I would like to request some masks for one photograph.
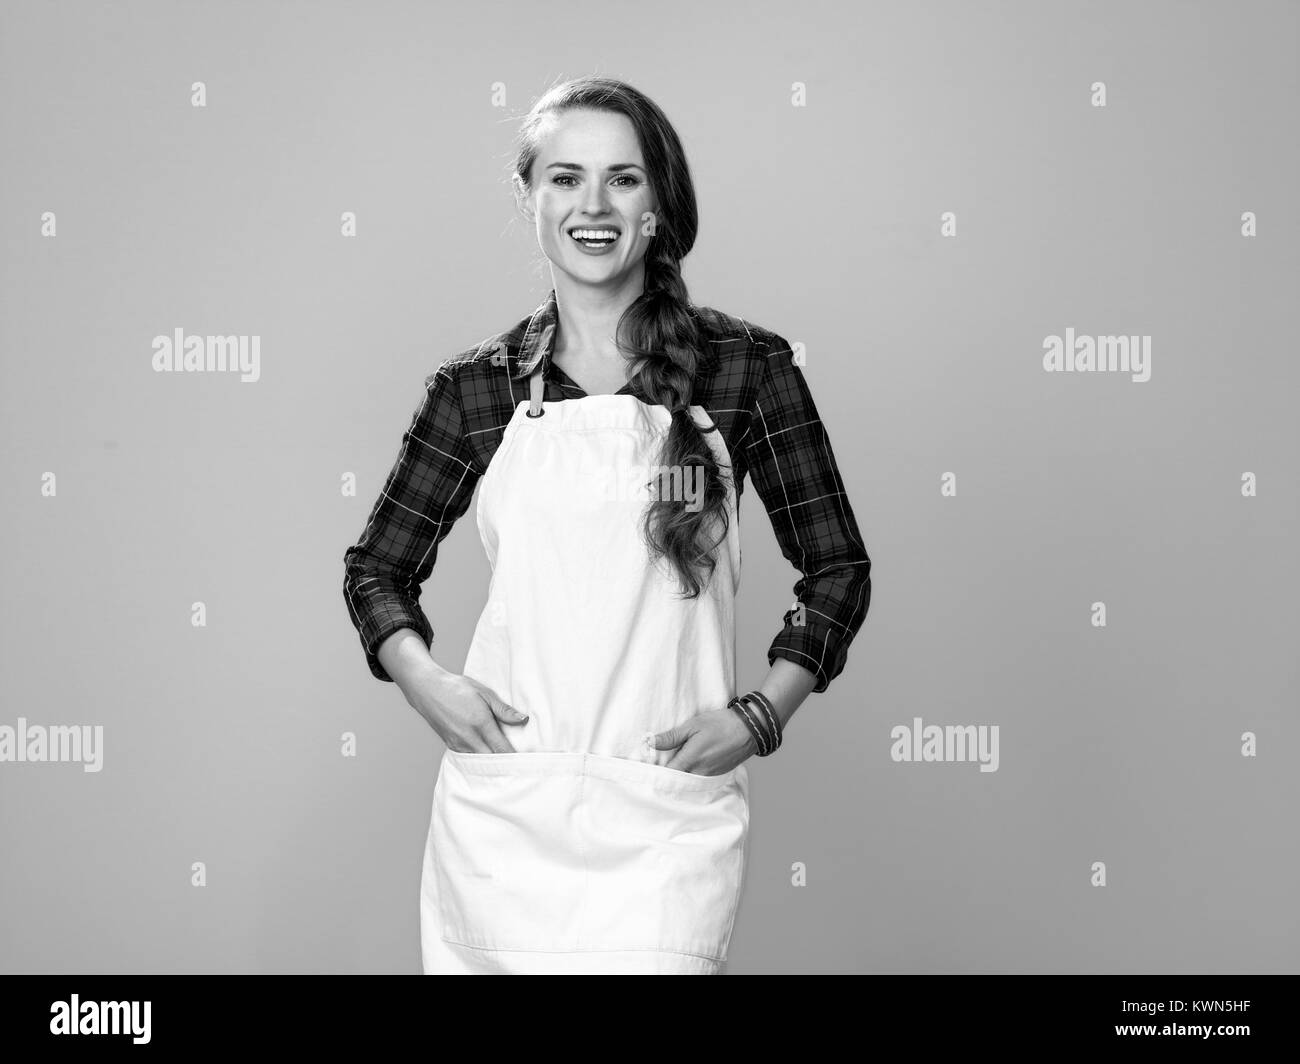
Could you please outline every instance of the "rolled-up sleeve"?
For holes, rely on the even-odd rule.
[[[401,628],[414,629],[430,647],[434,632],[419,602],[422,583],[431,575],[439,545],[468,507],[480,474],[463,434],[464,419],[454,370],[446,363],[425,379],[425,392],[402,439],[400,452],[372,509],[361,538],[344,553],[344,595],[351,620],[358,633],[371,673],[380,680],[393,682],[378,660],[377,650],[387,637]]]
[[[767,511],[783,556],[802,574],[793,586],[797,602],[783,617],[784,625],[768,650],[768,665],[781,656],[816,673],[815,692],[822,692],[844,668],[850,643],[865,620],[871,596],[870,560],[845,491],[828,436],[800,367],[794,361],[789,342],[774,334],[765,359],[766,364],[745,438],[746,462],[751,479]]]

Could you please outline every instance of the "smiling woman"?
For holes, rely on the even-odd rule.
[[[545,94],[523,120],[512,177],[517,209],[532,223],[555,284],[535,313],[443,363],[433,374],[361,539],[346,555],[345,596],[375,677],[394,681],[446,744],[434,793],[421,887],[422,958],[427,973],[722,973],[742,890],[749,825],[749,758],[773,754],[797,705],[837,676],[868,607],[870,565],[824,429],[789,344],[772,330],[690,301],[679,269],[698,232],[695,192],[680,140],[658,105],[624,82],[591,76],[562,84]],[[759,689],[738,695],[735,620],[740,567],[739,496],[747,472],[764,503],[784,554],[800,571],[796,603],[768,650],[769,670]],[[416,600],[452,524],[469,509],[477,487],[477,524],[492,571],[487,601],[459,676],[432,661],[432,628]]]
[[[558,87],[539,101],[523,124],[513,179],[519,209],[535,224],[542,252],[571,283],[558,282],[561,328],[552,357],[570,377],[590,382],[598,392],[619,390],[630,376],[638,376],[647,394],[672,417],[659,463],[668,468],[700,464],[705,484],[705,505],[686,514],[666,502],[646,508],[644,532],[656,555],[669,559],[689,593],[697,595],[712,565],[709,529],[723,518],[727,495],[720,469],[711,457],[702,432],[688,412],[702,336],[691,312],[679,265],[694,243],[699,222],[693,184],[680,138],[660,108],[628,85],[595,78]],[[634,364],[625,366],[624,347]]]

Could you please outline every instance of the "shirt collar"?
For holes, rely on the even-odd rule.
[[[555,333],[558,322],[558,312],[556,292],[553,287],[546,297],[526,322],[522,322],[523,331],[515,361],[515,377],[520,378],[527,376],[530,370],[535,367],[535,359],[541,358],[543,380],[554,380],[552,357]],[[688,311],[696,320],[704,342],[697,358],[697,368],[712,370],[718,363],[718,355],[708,340],[703,321],[694,305],[688,305]]]

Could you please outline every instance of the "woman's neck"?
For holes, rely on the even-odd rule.
[[[643,267],[619,287],[598,287],[576,284],[561,275],[555,277],[555,284],[558,321],[552,357],[563,363],[594,370],[602,375],[616,372],[621,375],[626,361],[616,342],[618,324],[628,307],[640,296],[644,289],[644,272]]]

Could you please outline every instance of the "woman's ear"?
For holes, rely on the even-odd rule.
[[[518,174],[513,174],[512,179],[512,185],[517,209],[531,223],[535,220],[529,191]]]

